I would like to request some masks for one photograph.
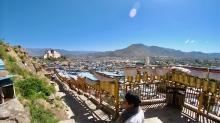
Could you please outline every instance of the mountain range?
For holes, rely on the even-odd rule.
[[[96,51],[72,51],[61,49],[52,49],[54,50],[60,53],[65,56],[72,57],[70,56],[75,56],[86,55],[92,53],[96,53]],[[53,48],[27,48],[26,50],[31,56],[40,57],[44,55],[47,50],[48,50]]]
[[[190,52],[185,52],[178,50],[166,48],[155,46],[147,46],[143,44],[132,44],[126,48],[113,51],[98,52],[92,51],[71,51],[59,49],[54,49],[59,52],[63,55],[68,56],[85,56],[104,57],[134,57],[138,58],[149,57],[166,57],[185,58],[220,58],[220,53],[212,53],[194,52],[196,51]],[[30,55],[35,56],[43,56],[43,55],[47,49],[36,49],[30,48],[26,50],[28,51]]]

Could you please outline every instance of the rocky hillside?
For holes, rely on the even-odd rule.
[[[66,119],[66,114],[64,110],[63,105],[58,97],[54,96],[55,91],[54,86],[50,85],[50,81],[44,76],[45,70],[44,72],[43,66],[29,56],[27,52],[20,46],[11,46],[1,41],[0,42],[0,58],[4,61],[6,69],[10,74],[14,75],[13,80],[14,85],[16,93],[16,98],[5,103],[4,106],[0,105],[1,113],[0,118],[0,122],[15,123],[13,122],[20,123],[27,123],[31,122],[36,123],[55,123],[61,120]],[[4,117],[5,118],[1,119],[2,112],[4,112]]]

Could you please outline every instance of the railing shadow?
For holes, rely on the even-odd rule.
[[[66,95],[62,97],[67,105],[71,109],[74,114],[75,115],[70,118],[73,119],[77,122],[82,123],[104,123],[106,122],[99,119],[96,117],[94,117],[94,113],[93,115],[91,108],[90,110],[89,107],[83,102],[78,100],[76,96],[73,95],[70,91],[66,90],[59,80],[56,80],[57,85],[58,84],[60,91],[61,92],[65,93]]]
[[[145,121],[147,122],[151,122],[166,123],[187,123],[185,122],[190,123],[197,123],[197,121],[194,121],[196,120],[190,118],[183,115],[181,110],[180,109],[176,109],[173,107],[167,106],[163,104],[160,105],[158,104],[154,106],[152,105],[142,107],[142,108],[145,112],[145,119],[149,119]]]

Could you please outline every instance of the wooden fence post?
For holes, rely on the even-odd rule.
[[[198,100],[199,101],[198,110],[196,118],[197,121],[199,121],[199,116],[202,112],[203,100],[203,92],[200,92]]]
[[[116,100],[115,105],[115,107],[116,111],[115,109],[115,114],[114,118],[116,121],[119,116],[119,84],[118,80],[115,80],[115,102]]]
[[[100,103],[99,101],[101,107],[102,104],[102,93],[103,93],[105,92],[100,89],[99,92],[99,99]]]

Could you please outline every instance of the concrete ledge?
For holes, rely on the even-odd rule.
[[[141,106],[147,105],[151,105],[156,104],[166,103],[166,100],[160,99],[162,100],[144,100],[141,102]]]

